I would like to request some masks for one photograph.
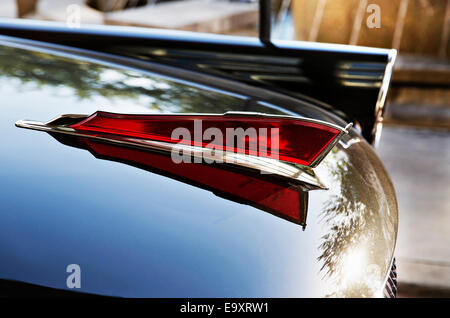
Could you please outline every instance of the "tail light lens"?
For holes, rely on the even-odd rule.
[[[306,119],[271,116],[232,114],[228,113],[224,115],[134,115],[97,112],[80,122],[69,126],[75,130],[94,135],[104,134],[145,139],[170,143],[179,143],[191,146],[204,147],[213,147],[219,150],[263,157],[274,158],[284,161],[309,166],[316,166],[322,153],[327,152],[344,130],[336,126]],[[186,128],[192,138],[188,140],[177,137],[173,138],[172,133],[178,128]],[[213,140],[204,140],[205,132],[209,129],[218,129],[221,133],[221,137]],[[236,135],[232,132],[240,131],[245,133]]]

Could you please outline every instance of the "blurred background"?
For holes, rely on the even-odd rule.
[[[400,223],[396,254],[398,266],[400,297],[428,296],[433,297],[450,297],[450,54],[450,0],[272,0],[272,39],[324,42],[398,49],[399,54],[393,73],[383,134],[377,150],[390,173],[396,188],[399,203]],[[173,29],[256,37],[258,33],[258,1],[245,0],[29,0],[0,0],[0,17],[35,19],[65,22],[70,27],[78,27],[82,24],[124,25],[156,28]]]

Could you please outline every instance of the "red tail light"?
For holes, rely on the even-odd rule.
[[[64,115],[47,123],[28,121],[20,121],[15,124],[20,127],[45,131],[65,144],[87,149],[97,157],[122,162],[179,180],[211,191],[218,195],[240,203],[245,203],[305,226],[307,210],[309,190],[325,188],[316,177],[312,169],[290,164],[282,161],[310,166],[317,165],[347,130],[330,124],[309,119],[244,113],[227,113],[223,115],[194,115],[190,114],[158,115],[132,115],[97,112],[90,116],[76,115]],[[239,154],[248,154],[251,160],[244,163],[192,164],[184,162],[175,163],[171,155],[173,149],[194,147],[205,153],[205,148],[210,147],[224,151],[226,158],[232,151],[231,157],[243,157]],[[233,131],[240,129],[248,132],[238,136],[242,140],[237,140],[230,146],[227,133],[229,129]],[[172,132],[178,128],[183,128],[192,138],[188,140],[173,137]],[[203,141],[204,135],[210,128],[215,130],[222,138]],[[281,161],[271,160],[276,155]],[[201,120],[201,127],[197,126]],[[183,143],[181,147],[176,144]]]
[[[323,154],[327,152],[338,138],[345,130],[333,125],[307,119],[285,117],[228,113],[224,115],[193,115],[189,114],[165,115],[132,115],[97,112],[78,123],[72,124],[71,128],[88,134],[99,135],[105,134],[173,143],[178,143],[200,147],[213,147],[220,150],[276,159],[308,166],[315,166]],[[210,128],[218,129],[222,133],[222,138],[218,140],[203,140],[204,133]],[[172,139],[172,132],[178,128],[186,128],[191,137],[188,141],[178,137]],[[233,143],[230,145],[230,132],[239,128],[245,134],[233,139]]]

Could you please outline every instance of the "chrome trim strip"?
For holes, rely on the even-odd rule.
[[[397,50],[392,49],[389,51],[388,62],[386,66],[385,71],[381,84],[375,108],[375,115],[374,113],[376,119],[372,133],[374,138],[372,143],[376,149],[378,145],[381,135],[383,120],[383,112],[388,91],[391,80],[393,69],[394,64],[397,56]]]

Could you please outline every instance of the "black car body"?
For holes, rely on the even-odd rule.
[[[111,296],[166,297],[375,297],[395,294],[392,269],[398,222],[396,197],[392,183],[373,147],[381,130],[384,102],[396,51],[295,42],[276,42],[264,44],[255,39],[134,28],[88,27],[69,29],[63,24],[5,21],[0,22],[1,135],[3,151],[0,157],[0,277],[5,281],[14,281],[65,290],[68,264],[79,264],[82,276],[81,292]],[[324,189],[306,189],[303,222],[293,222],[246,200],[241,200],[219,186],[222,180],[217,176],[217,186],[186,175],[186,170],[158,166],[159,159],[154,157],[152,163],[138,162],[143,155],[126,155],[128,148],[105,149],[73,137],[18,128],[14,124],[20,120],[35,120],[45,123],[64,114],[92,114],[100,110],[114,113],[137,114],[183,113],[222,114],[230,111],[259,113],[313,119],[344,128],[351,122],[355,125],[331,150],[315,168],[305,168],[306,173],[320,180]]]

